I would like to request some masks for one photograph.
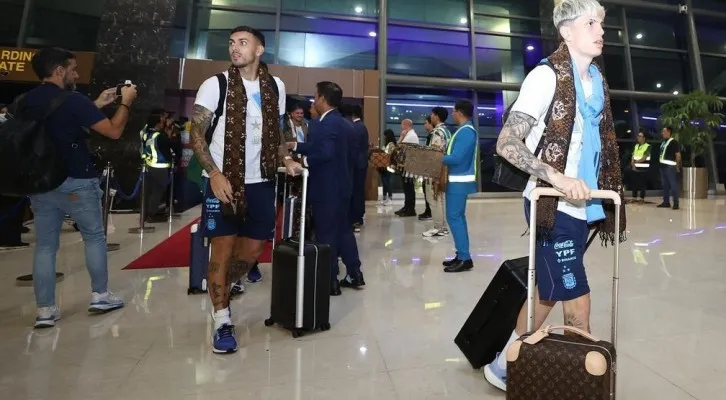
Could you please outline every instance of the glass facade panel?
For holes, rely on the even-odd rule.
[[[50,0],[34,0],[29,16],[26,41],[26,47],[37,48],[49,46],[59,46],[70,50],[85,51],[95,51],[101,13],[103,9],[103,2],[90,0],[66,0],[62,1]]]
[[[465,32],[406,27],[389,25],[388,30],[388,68],[390,73],[409,75],[446,77],[457,78],[469,78],[470,66],[469,33]]]
[[[597,61],[603,70],[608,83],[609,87],[615,89],[627,89],[627,75],[625,59],[625,52],[623,47],[611,46],[605,46],[603,52],[603,56],[599,59]]]
[[[690,91],[692,87],[688,64],[689,62],[687,54],[683,54],[648,50],[632,49],[632,55],[635,90],[642,91],[669,93],[676,93],[678,94]]]
[[[237,7],[253,6],[256,7],[265,7],[275,9],[277,4],[268,0],[196,0],[195,2],[201,5],[214,6]]]
[[[631,45],[649,46],[673,49],[687,49],[686,32],[684,20],[681,16],[675,13],[663,13],[650,10],[646,11],[635,11],[627,10],[627,21]]]
[[[556,43],[535,38],[524,39],[511,37],[480,34],[476,34],[477,79],[517,83],[523,81],[526,74],[534,68],[542,59],[548,55],[546,48],[553,49]]]
[[[3,21],[0,25],[0,46],[14,46],[16,45],[23,13],[25,0],[0,0],[0,9],[2,9],[2,17]]]
[[[468,0],[396,0],[388,2],[388,15],[390,20],[397,20],[417,22],[464,27],[468,27]]]
[[[724,20],[704,19],[706,18],[697,17],[697,29],[699,44],[700,52],[726,54],[726,25]],[[726,9],[726,1],[724,6]]]
[[[704,56],[702,59],[702,64],[705,84],[708,91],[714,92],[721,96],[726,96],[726,58]]]
[[[262,61],[269,63],[274,63],[275,41],[275,15],[271,14],[221,10],[198,9],[197,18],[197,28],[194,33],[194,38],[192,42],[195,46],[190,53],[189,58],[220,60],[229,60],[229,38],[231,30],[240,25],[248,25],[257,27],[265,37],[266,46]]]
[[[282,8],[283,12],[286,10],[305,11],[367,17],[376,17],[378,4],[377,0],[282,0]]]

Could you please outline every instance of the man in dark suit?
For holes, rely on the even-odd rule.
[[[350,151],[353,128],[351,122],[343,118],[338,109],[342,99],[342,89],[335,83],[324,81],[317,84],[314,107],[320,116],[318,121],[310,125],[308,135],[304,143],[288,143],[288,148],[299,154],[304,156],[303,163],[309,169],[308,200],[312,206],[312,211],[315,222],[315,233],[317,242],[331,245],[331,295],[336,296],[342,294],[340,287],[360,288],[365,284],[360,268],[360,261],[356,241],[349,218],[352,190],[352,174]],[[346,266],[346,277],[339,282],[338,277],[339,272],[338,259],[339,255]]]
[[[352,139],[354,150],[353,173],[353,186],[351,208],[351,219],[353,226],[355,232],[359,232],[364,223],[365,207],[365,188],[368,163],[369,138],[367,129],[362,121],[362,108],[358,105],[349,105],[345,107],[345,116],[353,122],[354,130],[354,138]]]

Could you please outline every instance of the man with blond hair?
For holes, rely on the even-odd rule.
[[[618,150],[609,100],[608,87],[600,70],[592,61],[602,54],[605,10],[596,0],[564,0],[555,3],[553,21],[562,39],[560,47],[527,76],[498,139],[497,152],[514,166],[530,174],[531,178],[525,190],[525,215],[529,220],[530,194],[535,187],[553,187],[565,195],[564,199],[549,197],[540,199],[536,221],[537,244],[536,253],[535,329],[539,329],[557,302],[562,302],[565,325],[590,331],[590,291],[583,261],[589,225],[598,225],[603,243],[620,241],[625,228],[624,212],[621,212],[620,232],[614,232],[614,207],[603,206],[601,201],[591,199],[591,190],[614,190],[622,193]],[[486,379],[496,387],[506,391],[506,351],[527,329],[527,305],[521,309],[515,329],[503,350],[484,370]],[[538,147],[542,149],[539,159],[534,153]]]

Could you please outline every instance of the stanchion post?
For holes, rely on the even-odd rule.
[[[146,204],[145,200],[146,194],[146,180],[147,168],[145,160],[142,160],[141,185],[141,202],[139,222],[139,227],[129,229],[129,233],[135,234],[136,233],[150,233],[155,231],[155,227],[151,226],[149,227],[145,227]]]
[[[110,191],[111,179],[113,171],[110,160],[106,166],[104,170],[105,183],[104,192],[103,214],[103,218],[104,234],[106,238],[107,247],[107,251],[115,251],[120,249],[120,244],[108,242],[108,223],[110,210],[111,200]]]
[[[170,184],[169,193],[170,191],[168,203],[169,211],[168,222],[172,222],[174,211],[173,213],[174,205],[174,179],[175,181],[174,169],[175,167],[174,160],[173,157],[171,161],[170,176]]]

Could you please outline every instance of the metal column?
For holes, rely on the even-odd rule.
[[[281,15],[282,0],[277,0],[277,4],[275,20],[275,47],[274,60],[274,64],[279,64],[280,35]]]
[[[387,88],[387,27],[388,19],[387,14],[388,0],[379,0],[378,31],[378,61],[379,83],[379,141],[386,128],[386,110]]]
[[[29,17],[30,11],[33,6],[34,0],[25,0],[21,21],[19,29],[16,43],[16,47],[23,48],[25,44],[27,36],[27,32],[29,21]]]
[[[630,91],[635,91],[634,80],[634,75],[631,50],[630,46],[629,31],[627,24],[627,15],[625,8],[621,8],[620,13],[623,36],[624,52],[626,73],[628,89]],[[640,130],[639,113],[635,99],[629,99],[630,107],[630,112],[631,124],[633,128],[632,136],[636,138],[639,128]]]
[[[693,73],[695,88],[700,91],[705,91],[706,89],[701,59],[701,55],[698,40],[698,35],[696,27],[692,0],[686,0],[687,11],[686,14],[689,51]],[[711,170],[709,184],[709,194],[716,194],[717,187],[719,183],[719,180],[715,149],[712,138],[709,137],[709,147],[710,153],[708,156],[708,162]]]
[[[476,81],[477,79],[477,67],[475,34],[474,17],[474,0],[468,0],[469,41],[470,51],[470,79]],[[478,94],[476,89],[472,89],[473,93],[472,100],[474,107],[473,124],[478,134],[479,113],[478,110]],[[477,191],[481,193],[481,181],[480,177],[481,167],[481,151],[477,151],[477,169],[476,167],[477,174],[476,179],[477,187]],[[477,146],[479,146],[478,136],[477,138]]]

